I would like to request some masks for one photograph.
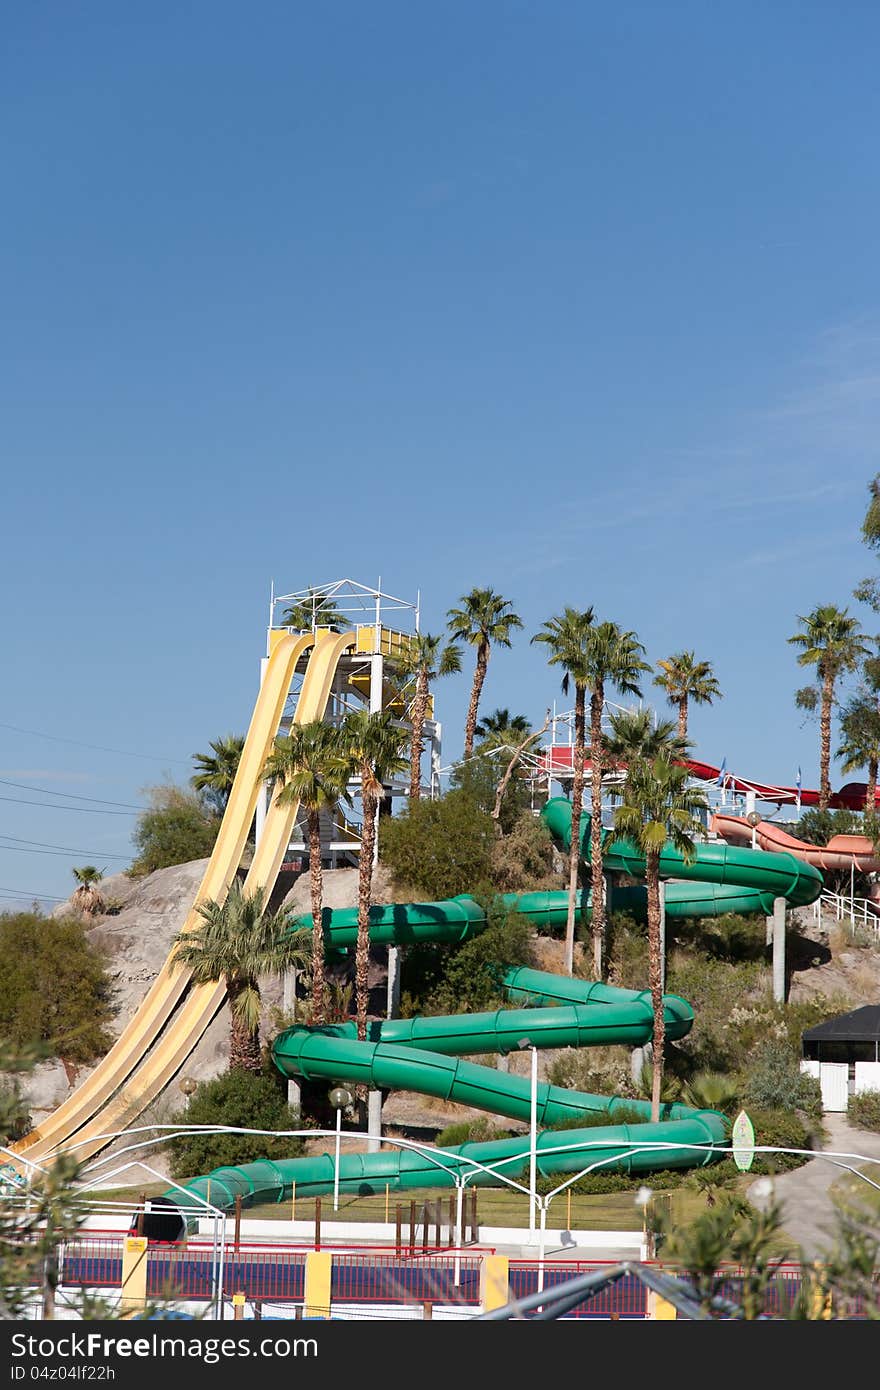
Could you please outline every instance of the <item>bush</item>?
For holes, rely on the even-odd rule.
[[[590,1049],[567,1048],[559,1052],[550,1064],[547,1071],[548,1080],[554,1085],[567,1089],[595,1094],[634,1097],[635,1093],[631,1075],[631,1050],[620,1045]]]
[[[438,1147],[456,1147],[469,1142],[481,1142],[504,1139],[514,1136],[514,1131],[502,1129],[495,1126],[486,1117],[474,1120],[457,1122],[448,1126],[439,1133],[435,1141]]]
[[[702,918],[692,923],[676,924],[676,935],[681,944],[690,943],[702,953],[714,959],[734,964],[750,961],[766,961],[767,953],[765,918],[757,913],[746,916],[734,913],[727,913],[715,918]]]
[[[398,883],[405,884],[426,900],[442,900],[464,893],[472,893],[489,884],[491,852],[494,836],[493,821],[464,791],[452,791],[438,800],[420,800],[409,804],[400,816],[382,818],[379,831],[381,860],[389,867]]]
[[[749,1108],[748,1113],[754,1128],[756,1146],[766,1145],[800,1149],[812,1149],[814,1139],[821,1126],[807,1124],[799,1115],[787,1109],[759,1108]],[[750,1173],[755,1175],[768,1174],[794,1169],[809,1161],[809,1155],[789,1154],[756,1154]]]
[[[459,946],[451,948],[446,945],[418,945],[408,948],[404,960],[401,982],[407,992],[401,1006],[402,1012],[449,1013],[484,1010],[503,1003],[501,980],[506,969],[517,965],[529,965],[533,962],[530,924],[519,914],[506,912],[500,902],[489,900],[486,904],[488,924],[483,932]]]
[[[743,1077],[742,1092],[744,1103],[761,1109],[790,1112],[800,1110],[819,1121],[822,1113],[821,1089],[817,1079],[800,1073],[798,1057],[787,1042],[774,1039],[757,1048]]]
[[[48,919],[38,912],[0,914],[0,1035],[13,1049],[24,1049],[35,1043],[46,1044],[46,1050],[73,1067],[90,1062],[107,1050],[111,1041],[106,1027],[113,1015],[112,984],[102,953],[89,942],[83,922],[77,918]]]
[[[25,1100],[22,1096],[16,1078],[0,1078],[0,1144],[9,1145],[26,1134],[32,1129],[32,1120]]]
[[[304,1128],[297,1111],[287,1104],[284,1082],[276,1072],[267,1072],[259,1076],[237,1068],[198,1086],[190,1099],[189,1106],[171,1117],[172,1124],[224,1124],[253,1129],[276,1130]],[[225,1134],[196,1134],[172,1138],[170,1142],[171,1176],[177,1179],[202,1175],[217,1167],[251,1162],[261,1158],[274,1159],[293,1157],[303,1153],[303,1141],[296,1138]]]
[[[490,865],[492,885],[499,892],[521,892],[545,889],[559,889],[564,885],[553,869],[554,855],[553,841],[543,822],[526,809],[517,817],[508,833],[496,838],[491,850]]]
[[[644,989],[648,980],[648,954],[646,926],[624,912],[617,911],[611,914],[608,923],[607,941],[608,947],[608,974],[609,982],[624,988]],[[591,940],[589,922],[582,922],[578,934],[581,941],[588,947]],[[591,955],[588,950],[585,962],[591,963]]]
[[[467,796],[480,810],[489,815],[494,808],[497,790],[513,754],[508,749],[481,754],[478,748],[477,756],[462,762],[455,768],[450,780],[450,790]],[[504,794],[499,819],[499,827],[504,835],[510,833],[522,813],[528,810],[531,798],[528,782],[518,774],[522,767],[520,763],[509,781]]]
[[[171,784],[151,788],[149,792],[151,804],[138,818],[132,838],[139,853],[128,870],[129,876],[140,876],[174,865],[204,858],[211,855],[221,821],[210,814],[197,794]]]
[[[849,1097],[847,1107],[847,1117],[850,1124],[857,1128],[876,1132],[880,1132],[880,1090],[867,1090]]]

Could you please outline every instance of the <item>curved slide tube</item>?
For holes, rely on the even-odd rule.
[[[695,845],[695,859],[689,864],[668,842],[660,855],[660,871],[663,878],[716,885],[718,889],[733,888],[731,899],[743,899],[745,889],[755,895],[755,906],[750,909],[727,907],[723,911],[772,911],[772,898],[784,897],[792,907],[809,905],[821,895],[823,881],[817,869],[788,853],[767,853],[712,843]],[[605,866],[609,871],[623,872],[634,877],[644,877],[644,859],[639,850],[627,841],[613,838],[609,832],[603,830]],[[557,841],[566,849],[571,843],[571,802],[559,796],[548,801],[541,812],[541,817]],[[581,816],[580,831],[582,848],[589,842],[591,817],[586,813]],[[669,885],[667,892],[667,903],[675,885]],[[715,892],[715,900],[721,902],[725,895]]]
[[[653,1015],[649,994],[523,969],[508,971],[504,983],[510,995],[527,999],[534,1007],[480,1014],[389,1020],[373,1024],[370,1041],[359,1043],[354,1024],[289,1028],[273,1042],[273,1059],[283,1074],[306,1079],[363,1083],[372,1089],[400,1088],[436,1096],[524,1122],[530,1118],[530,1079],[461,1060],[461,1054],[511,1051],[525,1034],[539,1047],[622,1044],[643,1046],[653,1034]],[[641,1172],[709,1164],[721,1156],[716,1150],[727,1142],[728,1123],[720,1113],[676,1104],[662,1106],[662,1120],[650,1124],[650,1103],[611,1098],[540,1083],[537,1092],[538,1123],[546,1127],[537,1139],[537,1169],[542,1176],[576,1173],[597,1162],[610,1171]],[[518,1181],[527,1175],[530,1152],[527,1136],[434,1150],[431,1155],[407,1150],[340,1156],[339,1191],[363,1195],[425,1187],[450,1187],[463,1175],[476,1185],[498,1184],[498,1179],[473,1165],[502,1164],[501,1173]],[[294,1182],[298,1196],[319,1195],[334,1190],[335,1158],[327,1155],[223,1167],[163,1196],[194,1215],[206,1200],[225,1209],[240,1195],[245,1206],[287,1198]],[[693,1024],[693,1012],[683,999],[664,996],[669,1037],[683,1037]],[[552,1129],[589,1116],[594,1122],[589,1128]],[[613,1124],[615,1116],[645,1116],[645,1123]],[[596,1117],[607,1117],[609,1125],[595,1124]]]
[[[75,1154],[82,1160],[99,1151],[108,1141],[104,1136],[132,1121],[159,1093],[187,1058],[226,997],[223,985],[190,987],[190,972],[180,968],[171,953],[138,1010],[108,1054],[79,1088],[38,1128],[18,1142],[15,1150],[26,1152],[28,1159],[41,1160],[58,1151],[75,1137]],[[296,666],[309,647],[315,646],[305,674],[294,718],[297,723],[323,718],[336,666],[343,652],[355,642],[355,633],[343,634],[327,633],[316,642],[313,634],[283,637],[274,649],[258,695],[233,787],[213,852],[183,930],[191,930],[200,920],[196,906],[209,898],[222,902],[237,869],[256,808],[264,765],[276,737]],[[273,800],[261,840],[245,882],[245,889],[272,888],[290,837],[298,806],[280,806]]]
[[[880,872],[880,858],[870,837],[842,834],[833,836],[825,846],[814,845],[792,836],[771,822],[762,820],[755,826],[754,835],[757,843],[764,851],[784,851],[821,871],[835,871],[855,869],[865,873]],[[752,844],[752,828],[745,819],[717,812],[711,817],[710,828],[730,844]]]
[[[526,969],[505,974],[506,993],[531,1007],[484,1014],[389,1020],[373,1025],[367,1042],[358,1043],[353,1024],[288,1029],[273,1042],[273,1058],[283,1074],[306,1079],[363,1083],[372,1089],[399,1088],[440,1097],[514,1119],[529,1118],[530,1083],[525,1079],[460,1060],[468,1054],[511,1051],[523,1035],[540,1047],[622,1044],[641,1047],[654,1033],[649,994]],[[690,865],[668,845],[660,859],[662,871],[686,881],[667,885],[667,912],[672,916],[707,916],[733,911],[770,913],[776,896],[798,906],[811,902],[822,892],[821,874],[790,856],[713,845],[700,845]],[[724,1143],[728,1125],[721,1114],[667,1105],[662,1123],[542,1133],[540,1171],[545,1175],[577,1171],[604,1157],[610,1170],[642,1171],[712,1162],[711,1146]],[[528,1159],[528,1145],[517,1139],[439,1151],[434,1162],[410,1153],[349,1154],[340,1157],[340,1190],[354,1192],[452,1185],[467,1156],[486,1164],[504,1159],[507,1176],[520,1176]],[[223,1168],[186,1185],[194,1208],[210,1189],[212,1201],[223,1205],[241,1195],[247,1204],[284,1198],[295,1181],[298,1193],[316,1195],[333,1189],[335,1158],[326,1156]],[[461,943],[486,928],[486,911],[474,898],[464,895],[444,902],[378,906],[371,910],[370,934],[373,944]],[[627,1102],[545,1085],[538,1090],[539,1122],[551,1126],[585,1115],[607,1114],[610,1120]],[[540,927],[564,926],[569,898],[563,891],[503,895],[504,909],[522,913]],[[326,950],[346,951],[357,941],[357,909],[324,910]],[[634,845],[605,838],[607,867],[634,876],[644,873],[644,862]],[[560,844],[570,844],[571,804],[558,797],[542,808],[542,817]],[[664,996],[670,1038],[684,1037],[694,1021],[689,1004],[675,996]],[[646,889],[638,886],[615,889],[611,906],[644,915]],[[631,1140],[681,1142],[683,1149],[632,1153]],[[581,818],[581,840],[589,836],[590,816]],[[589,915],[589,894],[583,894],[579,906]],[[305,928],[311,919],[303,915],[291,925]],[[559,1152],[566,1143],[579,1146],[576,1151]],[[469,1179],[489,1183],[490,1176]]]

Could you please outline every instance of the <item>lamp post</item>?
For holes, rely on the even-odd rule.
[[[197,1082],[190,1076],[184,1075],[179,1082],[179,1088],[185,1097],[185,1112],[188,1112],[190,1100],[191,1096],[197,1088]]]
[[[754,851],[757,847],[756,838],[756,828],[761,820],[761,816],[754,810],[748,813],[746,820],[750,826],[752,831],[752,840],[751,847]]]
[[[342,1111],[353,1103],[353,1093],[345,1087],[332,1088],[329,1094],[329,1101],[336,1111],[336,1136],[334,1174],[334,1190],[333,1209],[335,1213],[338,1209],[341,1131]]]
[[[536,1229],[537,1194],[536,1187],[537,1176],[536,1167],[537,1135],[537,1101],[538,1055],[537,1048],[528,1037],[518,1039],[518,1047],[523,1050],[529,1049],[531,1053],[530,1131],[529,1193],[530,1199],[529,1233],[532,1240],[534,1240]]]

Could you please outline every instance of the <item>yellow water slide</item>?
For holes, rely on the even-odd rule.
[[[80,1160],[99,1151],[114,1132],[131,1123],[162,1090],[190,1054],[225,998],[223,985],[191,986],[191,973],[177,964],[171,953],[136,1013],[105,1058],[75,1092],[41,1125],[14,1146],[37,1163],[69,1147]],[[344,651],[355,643],[355,633],[319,635],[285,636],[273,648],[259,693],[231,793],[210,861],[182,930],[190,931],[201,922],[196,906],[209,899],[222,902],[238,868],[259,795],[262,770],[275,740],[297,662],[313,646],[294,715],[297,724],[323,718],[337,665]],[[281,806],[273,799],[245,885],[247,892],[260,887],[271,892],[292,833],[298,804]]]

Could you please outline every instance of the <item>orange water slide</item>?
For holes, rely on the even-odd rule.
[[[825,846],[814,845],[792,836],[770,821],[760,820],[754,829],[754,843],[762,849],[773,852],[785,851],[823,871],[837,871],[854,869],[864,873],[880,872],[880,858],[871,839],[865,836],[840,834],[832,837]],[[710,830],[715,832],[728,843],[749,846],[753,843],[753,830],[745,818],[718,812],[713,815],[710,822]]]

